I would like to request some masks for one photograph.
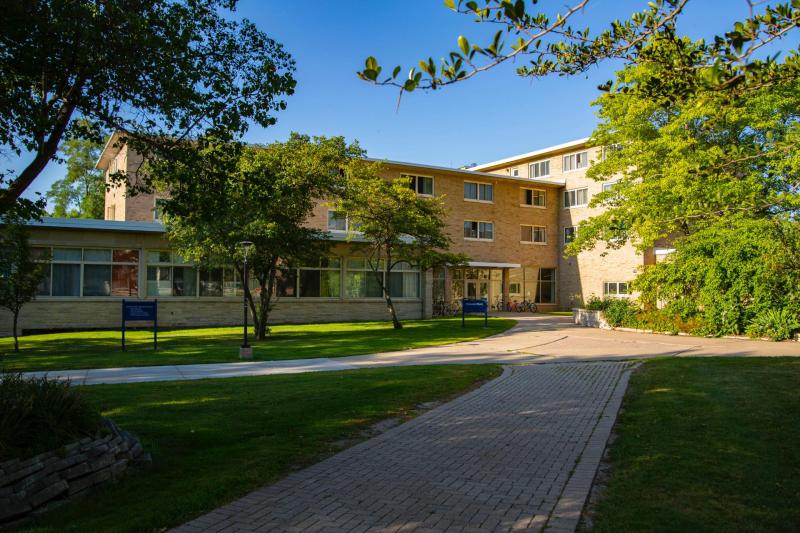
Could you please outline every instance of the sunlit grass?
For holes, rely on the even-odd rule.
[[[152,332],[148,330],[134,330],[126,333],[126,352],[121,352],[121,335],[119,331],[87,331],[34,335],[21,337],[21,354],[12,354],[13,342],[10,338],[0,338],[0,366],[9,371],[20,371],[165,365],[239,361],[238,352],[242,336],[242,327],[220,327],[216,328],[172,329],[158,332],[158,352],[152,350]],[[476,339],[501,332],[511,327],[516,322],[502,318],[490,318],[488,328],[483,328],[483,319],[472,317],[467,320],[467,327],[462,329],[460,318],[406,321],[402,330],[393,329],[390,322],[359,322],[324,324],[280,325],[272,326],[271,336],[267,340],[252,342],[255,360],[277,360],[355,355],[440,345]]]
[[[797,419],[800,408],[800,358],[699,358],[648,361],[632,379],[617,426],[618,436],[611,449],[612,473],[607,492],[600,502],[594,522],[596,531],[800,531],[800,424]]]
[[[500,368],[493,365],[453,365],[364,370],[296,375],[85,387],[86,396],[117,423],[140,437],[146,450],[154,455],[152,466],[133,469],[115,485],[107,486],[48,515],[24,530],[41,532],[136,531],[162,531],[218,507],[283,476],[298,466],[309,464],[338,449],[337,442],[362,436],[362,431],[383,418],[413,416],[419,403],[448,399],[500,374]]]

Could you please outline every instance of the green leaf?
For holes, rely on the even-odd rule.
[[[458,38],[458,45],[461,50],[463,54],[468,55],[469,53],[469,43],[467,39],[467,38],[462,35],[461,34]]]

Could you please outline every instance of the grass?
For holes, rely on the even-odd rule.
[[[8,371],[55,370],[227,362],[239,361],[238,352],[242,336],[242,327],[221,327],[223,328],[178,329],[159,331],[158,352],[152,351],[152,330],[129,331],[126,335],[126,352],[120,351],[120,331],[90,331],[32,335],[21,338],[21,350],[19,354],[13,354],[13,341],[9,338],[0,338],[1,367]],[[403,330],[394,330],[389,322],[359,322],[326,324],[274,325],[270,339],[253,343],[254,360],[278,360],[355,355],[440,345],[477,339],[504,331],[514,325],[515,321],[501,318],[490,318],[488,328],[483,328],[483,318],[467,318],[467,328],[461,328],[461,318],[405,321]]]
[[[544,314],[556,316],[569,316],[569,317],[573,316],[573,315],[572,311],[548,311],[550,312],[545,312]]]
[[[85,387],[84,394],[122,427],[138,435],[153,458],[152,466],[131,470],[117,483],[51,512],[24,530],[40,532],[87,531],[158,531],[177,525],[280,478],[299,465],[307,465],[340,448],[335,442],[363,435],[363,430],[383,418],[413,416],[415,406],[423,402],[446,399],[474,387],[477,383],[499,375],[500,367],[493,365],[453,365],[366,370],[265,377]]]
[[[618,436],[611,449],[611,479],[594,515],[595,531],[800,531],[800,424],[797,419],[800,408],[800,358],[704,359],[661,359],[648,362],[633,376],[617,426]]]

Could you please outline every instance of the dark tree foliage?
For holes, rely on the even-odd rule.
[[[127,143],[146,158],[159,157],[179,160],[186,155],[185,139],[206,134],[231,140],[243,134],[252,121],[264,126],[274,123],[274,112],[285,108],[284,96],[294,92],[293,62],[289,54],[248,20],[235,20],[229,16],[236,6],[236,0],[114,0],[29,0],[4,3],[0,26],[0,154],[21,159],[20,172],[0,171],[0,213],[8,210],[51,160],[56,159],[59,145],[66,136],[100,142],[103,131],[122,131],[119,143]],[[133,190],[149,188],[149,177],[140,174]]]

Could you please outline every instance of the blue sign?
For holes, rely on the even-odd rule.
[[[488,327],[488,300],[484,299],[462,299],[462,327],[465,327],[465,316],[467,313],[474,314],[483,314],[484,316],[485,327]]]
[[[157,316],[157,306],[156,301],[129,301],[123,300],[123,319],[127,321],[134,321],[138,320],[147,321],[155,321]]]
[[[127,321],[153,321],[153,339],[154,351],[157,351],[157,300],[147,301],[133,301],[122,299],[122,350],[125,351],[125,334]]]

